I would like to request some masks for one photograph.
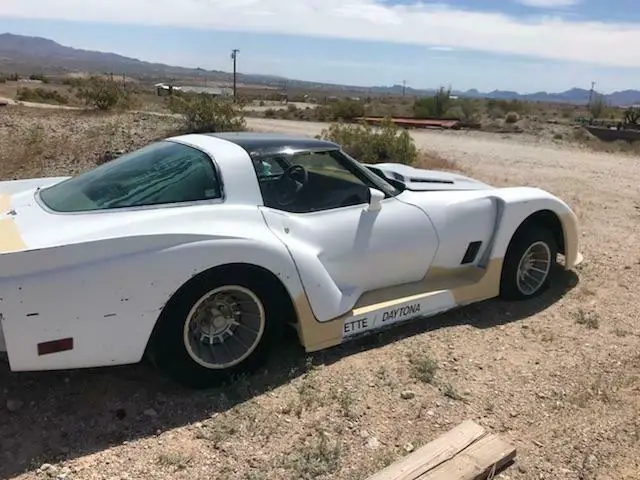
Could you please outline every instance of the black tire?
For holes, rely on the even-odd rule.
[[[284,327],[285,303],[280,290],[273,287],[272,283],[262,275],[251,274],[251,272],[228,270],[213,271],[194,278],[178,292],[165,307],[159,318],[148,347],[148,355],[154,365],[168,377],[189,388],[199,389],[215,387],[233,379],[235,376],[253,373],[265,364],[272,348],[281,338]],[[264,321],[262,333],[253,351],[240,362],[227,368],[208,368],[197,362],[191,355],[186,345],[185,328],[191,308],[207,293],[224,286],[240,286],[250,291],[261,302],[264,313]]]
[[[506,253],[501,274],[500,293],[501,298],[512,301],[519,300],[524,300],[539,296],[549,288],[551,278],[556,269],[558,249],[554,236],[550,230],[542,226],[534,224],[522,226],[515,234],[510,243]],[[535,291],[523,291],[518,282],[518,270],[521,259],[532,245],[541,243],[545,245],[548,250],[550,258],[550,262],[548,271],[544,280]]]

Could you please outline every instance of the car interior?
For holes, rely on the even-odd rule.
[[[271,208],[296,213],[304,213],[369,203],[369,187],[337,161],[323,152],[315,154],[310,152],[303,155],[286,158],[284,154],[253,159],[265,205]]]

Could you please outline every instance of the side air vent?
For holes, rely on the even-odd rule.
[[[416,178],[410,178],[410,181],[414,183],[424,183],[445,184],[451,184],[451,185],[455,184],[455,182],[451,180],[438,179]]]
[[[481,240],[469,243],[469,244],[462,260],[461,265],[472,263],[476,258],[482,244]]]

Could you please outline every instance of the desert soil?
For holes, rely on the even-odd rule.
[[[0,366],[0,477],[24,480],[39,478],[95,479],[362,479],[468,418],[511,439],[518,447],[517,463],[499,476],[504,479],[640,479],[640,302],[636,290],[640,276],[640,162],[637,157],[587,152],[523,137],[506,138],[488,134],[440,132],[412,132],[418,146],[455,160],[468,175],[499,186],[536,185],[562,197],[575,209],[581,222],[581,250],[586,260],[575,272],[560,274],[552,289],[539,299],[524,303],[489,301],[313,355],[305,355],[292,339],[261,372],[228,388],[202,392],[187,391],[163,379],[145,364],[88,371],[27,373],[10,373],[5,363]],[[92,116],[5,106],[0,115],[0,179],[75,173],[94,164],[107,151],[129,149],[174,129],[173,120],[151,115]],[[316,135],[325,125],[250,119],[248,124],[255,129]]]

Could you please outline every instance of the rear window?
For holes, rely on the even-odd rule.
[[[118,158],[77,176],[40,191],[40,199],[49,209],[59,212],[78,212],[180,203],[216,199],[221,197],[220,183],[210,157],[198,149],[175,142],[161,141],[147,146]]]

